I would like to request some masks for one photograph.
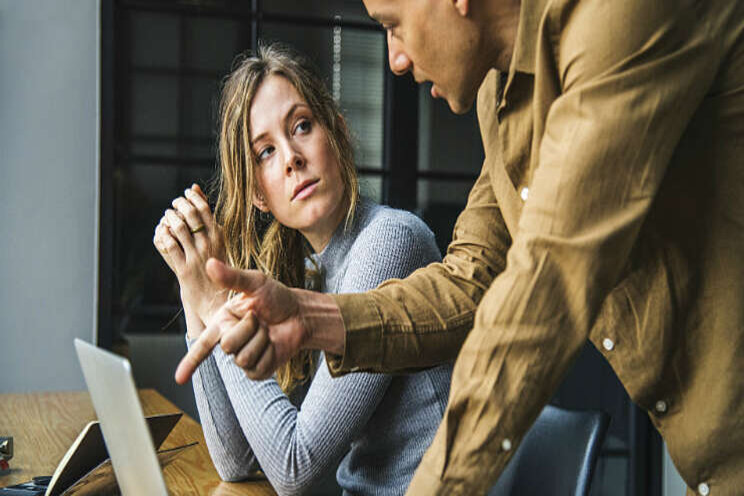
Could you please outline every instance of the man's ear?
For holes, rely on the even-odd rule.
[[[451,0],[455,8],[462,17],[467,17],[470,11],[470,0]]]
[[[252,203],[256,208],[265,213],[269,212],[269,209],[266,203],[264,196],[259,192],[255,192],[253,196]]]

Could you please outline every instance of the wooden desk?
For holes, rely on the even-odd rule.
[[[0,394],[0,435],[14,436],[14,456],[10,462],[12,472],[0,477],[0,487],[28,481],[35,476],[51,475],[64,454],[85,425],[96,418],[88,392],[52,392],[54,393]],[[235,483],[227,483],[221,481],[211,461],[200,425],[185,413],[161,447],[166,449],[196,441],[200,444],[185,451],[164,470],[164,476],[169,492],[174,495],[211,495],[220,496],[239,495],[272,496],[276,494],[266,480]],[[178,408],[153,389],[138,391],[145,415],[179,412]]]

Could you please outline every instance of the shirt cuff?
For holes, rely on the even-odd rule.
[[[382,318],[376,306],[372,297],[366,294],[332,294],[340,310],[346,331],[343,356],[326,353],[326,359],[331,375],[335,377],[351,372],[380,369],[382,354]]]

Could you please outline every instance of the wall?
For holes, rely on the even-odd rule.
[[[0,0],[0,180],[0,332],[0,392],[83,389],[84,383],[72,344],[74,336],[94,341],[97,275],[98,163],[99,0],[77,0],[71,3],[52,0]]]
[[[663,475],[662,496],[683,496],[686,492],[686,485],[674,466],[672,461],[665,446],[663,457]]]

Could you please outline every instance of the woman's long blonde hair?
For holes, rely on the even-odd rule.
[[[284,226],[274,219],[262,220],[259,210],[251,204],[254,195],[258,190],[254,171],[256,159],[251,147],[250,110],[256,93],[263,81],[270,75],[280,75],[290,82],[309,106],[314,117],[324,130],[340,166],[344,190],[343,201],[348,205],[345,226],[350,225],[359,197],[359,184],[354,166],[352,141],[338,106],[323,83],[305,59],[286,47],[275,44],[261,45],[255,53],[244,56],[224,82],[220,107],[219,156],[221,173],[218,180],[218,197],[214,214],[224,230],[228,264],[241,269],[258,269],[291,287],[306,287],[305,257],[312,253],[312,249],[299,231]],[[287,393],[295,386],[308,378],[313,364],[311,351],[304,350],[276,372],[279,386]]]

